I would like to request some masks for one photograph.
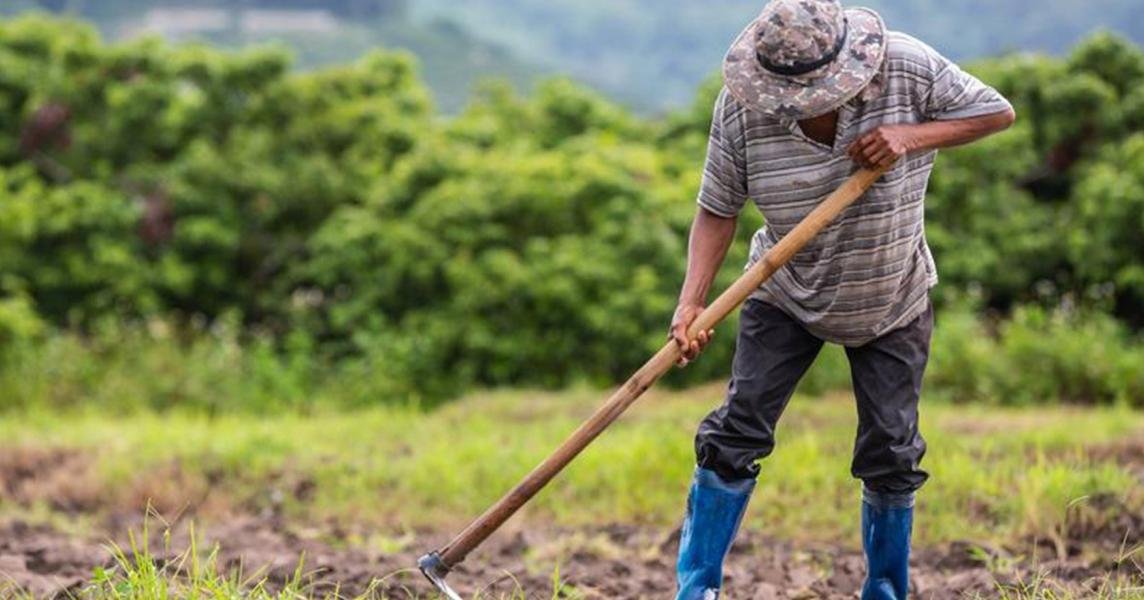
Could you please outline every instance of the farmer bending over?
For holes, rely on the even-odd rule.
[[[712,282],[732,240],[738,213],[750,197],[765,216],[766,226],[754,235],[750,255],[753,264],[859,166],[870,168],[893,166],[876,184],[752,295],[743,308],[726,402],[701,422],[695,440],[697,467],[689,493],[677,567],[680,600],[716,598],[721,584],[723,563],[760,470],[756,462],[773,452],[776,424],[797,383],[826,341],[844,345],[851,367],[859,420],[850,472],[865,483],[862,498],[862,539],[868,567],[862,598],[904,600],[908,586],[907,572],[914,494],[929,477],[919,466],[926,447],[918,427],[918,402],[934,319],[928,292],[938,279],[923,227],[924,196],[937,149],[967,143],[1009,127],[1016,116],[1005,98],[918,40],[886,29],[879,15],[865,8],[843,9],[837,0],[772,0],[733,44],[724,62],[725,85],[716,102],[697,212],[691,231],[687,273],[670,333],[683,350],[682,365],[695,358],[711,337],[708,331],[689,341],[686,329],[702,310]]]

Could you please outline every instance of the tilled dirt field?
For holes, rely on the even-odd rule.
[[[306,583],[317,598],[336,591],[346,598],[368,593],[371,598],[394,600],[433,598],[432,590],[413,567],[419,553],[442,546],[453,531],[392,532],[358,531],[347,533],[334,526],[307,526],[288,521],[278,512],[212,511],[209,502],[197,502],[189,512],[214,516],[197,530],[200,550],[218,546],[218,567],[228,572],[240,569],[247,579],[265,579],[271,589],[293,579],[302,560]],[[1049,540],[1027,540],[1010,548],[989,548],[967,541],[915,550],[912,568],[913,598],[999,597],[999,587],[1037,581],[1041,589],[1068,590],[1068,597],[1088,598],[1111,579],[1144,592],[1144,514],[1110,495],[1095,495],[1071,509],[1065,526]],[[551,599],[556,569],[571,598],[671,598],[678,530],[620,525],[573,529],[531,528],[513,520],[452,574],[449,581],[468,598],[479,591],[483,598],[521,597]],[[124,533],[143,529],[140,518],[113,508],[138,497],[164,497],[151,488],[132,491],[130,497],[106,499],[78,484],[87,470],[79,453],[29,452],[0,452],[0,501],[25,509],[46,501],[58,514],[90,517],[98,533],[81,535],[19,520],[0,521],[0,600],[12,595],[6,590],[20,588],[39,598],[68,598],[89,584],[95,568],[116,565],[109,544],[129,547]],[[864,574],[864,558],[851,546],[791,545],[748,530],[739,536],[727,565],[725,597],[737,600],[856,598]],[[150,521],[150,554],[157,562],[172,563],[189,544],[187,514],[171,528],[170,551],[164,550],[162,525]],[[1129,465],[1141,465],[1138,443],[1097,449]]]
[[[450,581],[467,597],[478,591],[493,599],[522,591],[530,598],[552,598],[556,565],[563,583],[585,598],[671,598],[674,559],[678,533],[625,526],[612,526],[593,529],[501,532],[452,574]],[[440,545],[447,535],[430,533],[403,539],[400,552],[388,553],[340,547],[326,534],[289,532],[277,519],[251,518],[234,519],[199,532],[200,541],[219,545],[219,566],[265,577],[272,587],[292,579],[302,556],[311,590],[319,597],[336,589],[347,597],[368,591],[376,599],[432,598],[431,589],[411,567],[420,551]],[[1090,531],[1084,544],[1065,544],[1065,558],[1040,559],[1035,568],[1002,550],[983,551],[965,543],[915,551],[911,579],[917,598],[997,597],[999,586],[1044,576],[1043,585],[1059,585],[1084,598],[1112,573],[1144,586],[1144,571],[1131,560],[1116,564],[1113,546],[1140,544],[1144,530],[1144,516],[1125,515],[1123,532]],[[737,543],[728,564],[725,596],[734,599],[800,598],[856,598],[864,569],[860,553],[821,546],[795,548],[754,533],[745,533]],[[0,527],[0,578],[40,597],[66,597],[84,587],[95,567],[115,564],[105,540],[68,535],[46,527],[10,522]],[[175,529],[170,546],[176,550],[186,547],[185,527]],[[157,538],[150,549],[158,561],[172,560],[177,552],[155,552],[162,544]],[[1004,573],[991,573],[985,563],[1003,567]],[[1046,554],[1057,554],[1061,548],[1045,546]]]

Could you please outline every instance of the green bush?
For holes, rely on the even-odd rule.
[[[0,388],[5,389],[0,410],[53,410],[119,412],[184,410],[214,414],[224,412],[269,413],[282,410],[305,411],[330,403],[322,397],[318,379],[327,373],[326,366],[314,358],[305,340],[291,338],[282,352],[267,340],[246,336],[246,342],[240,342],[236,320],[226,317],[209,326],[184,328],[158,318],[128,325],[109,320],[95,325],[87,336],[57,333],[35,344],[27,344],[0,369]]]
[[[360,340],[362,353],[333,364],[314,352],[314,342],[300,333],[291,334],[283,345],[266,338],[241,334],[238,320],[229,316],[211,324],[181,325],[157,318],[128,325],[111,320],[95,326],[87,336],[63,333],[43,334],[32,313],[18,298],[0,302],[0,347],[19,350],[0,355],[0,411],[89,411],[123,413],[142,411],[188,411],[205,414],[299,412],[360,408],[385,401],[430,406],[439,399],[473,391],[472,382],[481,380],[475,360],[460,361],[461,369],[439,370],[451,358],[440,355],[444,339],[456,338],[450,323],[429,319],[417,324],[425,327],[423,336],[386,339],[383,332]],[[1017,308],[1012,319],[989,324],[961,301],[938,315],[924,395],[949,401],[1021,405],[1052,403],[1116,404],[1144,408],[1144,344],[1115,320],[1100,313],[1048,311],[1036,306]],[[798,390],[811,395],[850,389],[850,370],[840,346],[826,346]],[[727,377],[730,358],[714,352],[694,363],[707,379]]]
[[[974,70],[1013,101],[1019,118],[1013,130],[967,147],[942,153],[927,199],[927,229],[944,285],[939,290],[939,305],[944,306],[946,292],[979,291],[986,306],[1005,311],[1017,304],[1039,303],[1049,308],[1067,299],[1111,312],[1136,327],[1144,326],[1144,296],[1132,282],[1141,262],[1141,213],[1138,191],[1144,167],[1139,159],[1141,113],[1140,84],[1144,79],[1144,51],[1121,39],[1103,32],[1078,45],[1066,61],[1020,54],[986,62]]]
[[[952,309],[941,314],[936,329],[926,383],[929,390],[954,401],[1024,405],[1063,402],[1144,406],[1144,342],[1129,334],[1124,326],[1107,315],[1089,312],[1051,311],[1035,306],[1017,308],[1011,319],[998,323],[995,333],[970,311]]]
[[[11,363],[24,353],[30,351],[44,334],[45,328],[27,295],[16,295],[0,296],[0,369],[11,368]]]
[[[338,402],[439,401],[476,386],[610,385],[625,378],[662,344],[679,288],[717,79],[705,84],[692,108],[660,119],[643,119],[569,80],[550,81],[525,98],[500,85],[486,85],[458,118],[441,119],[408,56],[380,51],[342,68],[292,72],[289,57],[273,49],[233,53],[151,40],[106,46],[89,27],[37,17],[0,21],[0,341],[4,360],[35,373],[24,382],[12,366],[4,374],[20,391],[10,405],[50,396],[49,404],[168,407],[184,403],[219,411],[231,395],[256,410],[313,405],[329,372],[345,375]],[[980,328],[977,318],[956,312],[955,296],[976,289],[983,309],[1015,316],[997,342],[945,341],[965,369],[936,373],[963,396],[1135,402],[1140,392],[1124,367],[1064,364],[1086,356],[1079,345],[1103,340],[1062,341],[1061,355],[1039,356],[1017,342],[1025,329],[1056,335],[1055,325],[1034,323],[1037,308],[1076,303],[1086,317],[1060,330],[1102,336],[1121,326],[1144,327],[1144,205],[1144,142],[1131,125],[1142,121],[1141,50],[1114,37],[1099,34],[1064,59],[1010,56],[980,65],[980,73],[1014,100],[1021,119],[1013,131],[942,156],[928,199],[928,233],[944,281],[935,298],[953,336]],[[681,385],[725,376],[733,347],[733,324],[727,325],[704,360],[667,378]],[[716,291],[737,277],[760,216],[747,209]],[[832,352],[807,380],[807,390],[836,388],[849,380],[840,353]],[[1008,361],[1019,374],[1055,363],[1045,388],[1016,386],[999,368]],[[163,340],[145,333],[151,322],[178,332]],[[1138,356],[1126,333],[1116,334],[1126,357]],[[130,382],[132,372],[157,374],[148,381]],[[1002,353],[993,366],[978,353]]]

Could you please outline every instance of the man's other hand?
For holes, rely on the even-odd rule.
[[[674,340],[681,350],[681,356],[677,361],[677,366],[684,367],[697,357],[701,351],[705,348],[714,334],[714,330],[700,331],[694,341],[688,338],[688,328],[704,309],[703,305],[686,303],[682,303],[677,306],[670,329],[670,337]]]

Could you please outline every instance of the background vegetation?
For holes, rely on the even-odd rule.
[[[550,80],[527,98],[490,83],[456,119],[439,118],[408,57],[378,52],[348,66],[307,73],[291,72],[289,57],[269,49],[234,54],[149,40],[107,46],[87,27],[35,17],[0,23],[0,375],[6,382],[3,408],[94,401],[116,406],[175,406],[187,399],[222,408],[267,408],[267,403],[311,404],[337,386],[342,404],[445,399],[470,386],[608,384],[621,380],[661,344],[684,267],[685,243],[716,85],[709,81],[689,110],[648,121],[567,80]],[[1144,405],[1139,330],[1144,314],[1144,52],[1119,38],[1097,34],[1063,59],[1017,56],[979,64],[975,70],[1013,100],[1021,117],[1013,131],[942,157],[928,203],[929,236],[944,280],[935,297],[941,311],[932,389],[957,400],[1118,402]],[[727,331],[705,361],[671,377],[676,384],[723,377],[733,337]],[[846,385],[844,362],[829,355],[808,386]],[[747,215],[721,283],[735,277],[758,215]],[[226,394],[228,384],[256,393]],[[290,375],[257,377],[270,368]],[[196,385],[218,393],[190,393]]]

